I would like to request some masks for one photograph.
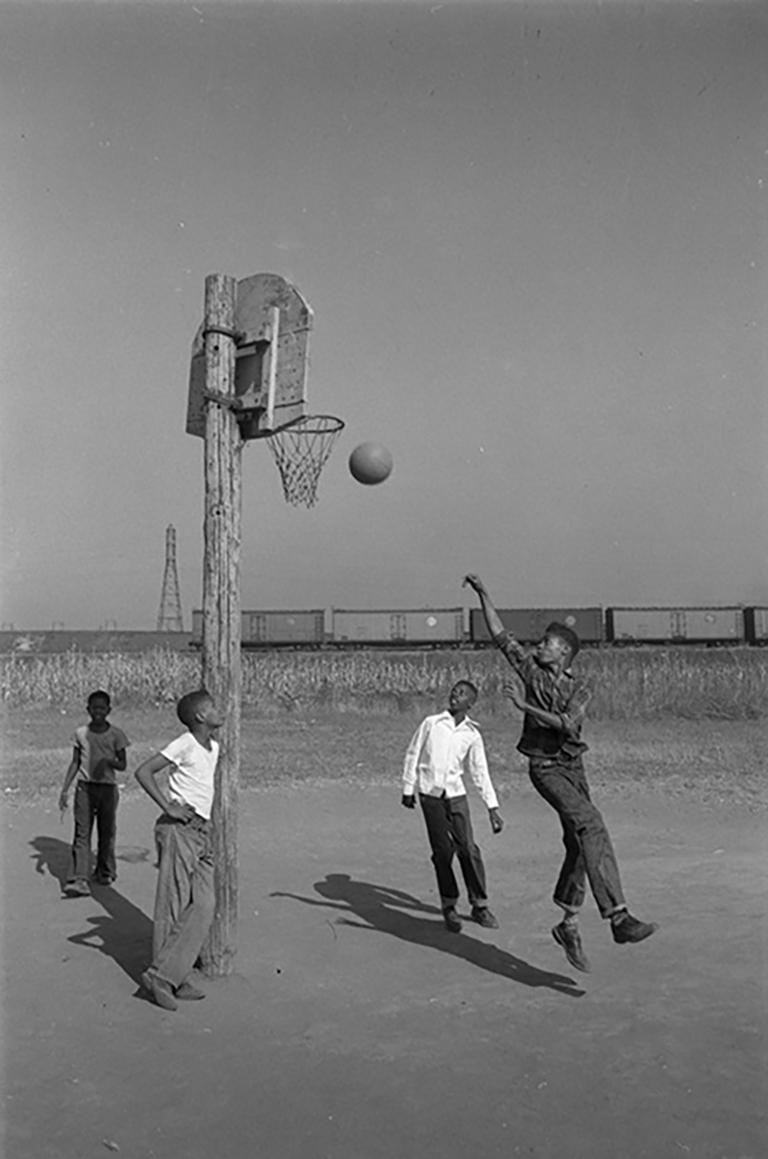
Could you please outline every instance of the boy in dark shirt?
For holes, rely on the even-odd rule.
[[[74,836],[72,850],[72,873],[64,888],[66,893],[86,896],[90,894],[89,882],[92,832],[95,820],[98,834],[97,859],[93,880],[99,885],[110,885],[116,878],[115,844],[116,838],[116,820],[119,792],[115,773],[126,770],[126,752],[129,742],[124,732],[109,722],[111,707],[109,693],[99,690],[91,693],[86,704],[91,723],[77,728],[73,737],[73,754],[65,776],[59,800],[61,814],[68,808],[68,795],[71,784],[77,778],[74,805]]]
[[[554,902],[565,912],[564,920],[551,931],[573,967],[586,972],[591,968],[583,949],[577,923],[587,879],[602,917],[609,920],[616,943],[636,943],[650,936],[658,926],[638,920],[629,913],[624,899],[617,862],[604,820],[591,799],[581,756],[589,747],[581,740],[581,728],[590,694],[585,685],[574,677],[569,666],[579,647],[578,637],[568,626],[554,623],[548,627],[541,642],[529,652],[506,630],[480,577],[470,574],[464,581],[478,594],[489,633],[516,673],[521,684],[505,684],[504,692],[525,715],[522,735],[517,747],[529,760],[529,774],[534,788],[557,812],[562,823],[565,857],[554,892]]]

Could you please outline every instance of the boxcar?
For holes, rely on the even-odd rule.
[[[574,630],[584,645],[598,645],[604,642],[605,636],[603,610],[600,606],[583,608],[523,609],[498,609],[498,613],[505,627],[522,643],[530,643],[540,640],[547,626],[554,621],[566,624]],[[473,644],[486,645],[491,641],[481,609],[472,609],[470,613],[470,638]]]
[[[306,610],[246,610],[241,612],[241,623],[242,647],[247,648],[290,646],[299,647],[321,646],[325,639],[325,614],[323,609]],[[202,611],[194,611],[193,616],[193,634],[197,643],[202,641]]]
[[[751,607],[744,610],[746,636],[748,643],[760,646],[768,646],[768,607]]]
[[[690,607],[686,608],[609,608],[606,612],[607,632],[609,641],[619,644],[640,643],[680,643],[739,644],[745,641],[743,609],[737,607]]]
[[[410,645],[415,646],[455,646],[463,642],[463,608],[444,609],[416,609],[358,610],[332,609],[331,618],[332,625],[331,640],[335,646],[376,646],[399,647]]]

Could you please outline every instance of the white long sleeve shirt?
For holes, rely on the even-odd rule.
[[[498,808],[498,800],[489,774],[483,739],[477,725],[467,716],[458,725],[449,711],[444,712],[426,717],[413,736],[405,755],[403,778],[403,795],[413,795],[416,788],[420,794],[439,797],[444,794],[449,798],[465,795],[466,791],[462,778],[467,771],[488,809]]]

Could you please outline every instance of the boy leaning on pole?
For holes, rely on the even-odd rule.
[[[215,737],[225,718],[207,690],[197,690],[182,696],[177,705],[177,715],[188,730],[140,765],[135,774],[137,781],[162,811],[154,827],[159,866],[154,912],[152,962],[142,975],[142,984],[157,1006],[167,1010],[177,1010],[177,1000],[198,1000],[206,996],[192,981],[192,970],[207,937],[215,912],[214,869],[211,838],[211,820],[219,746]],[[167,774],[167,794],[157,782],[158,774]]]

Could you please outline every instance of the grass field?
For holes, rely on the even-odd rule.
[[[405,746],[420,717],[443,706],[447,690],[456,679],[471,676],[482,689],[477,711],[499,786],[525,773],[525,764],[514,750],[521,717],[499,691],[510,670],[497,654],[487,650],[422,653],[271,653],[243,655],[242,785],[276,785],[313,780],[396,783]],[[580,654],[577,666],[595,688],[586,731],[592,785],[688,792],[704,800],[734,799],[759,807],[768,748],[764,717],[768,715],[768,655],[756,649],[608,649]],[[83,704],[94,687],[108,688],[115,706],[111,716],[131,737],[129,771],[176,732],[175,699],[200,680],[200,656],[156,650],[146,654],[89,656],[76,653],[42,657],[3,657],[0,663],[3,744],[0,783],[7,800],[56,792],[71,753],[71,738],[75,725],[86,719]]]
[[[598,721],[588,723],[585,737],[590,747],[586,764],[593,789],[689,796],[699,801],[740,803],[755,809],[764,804],[765,769],[768,764],[768,739],[763,721],[650,721]],[[241,741],[241,782],[245,787],[276,786],[285,788],[310,782],[345,782],[349,784],[390,785],[396,793],[404,748],[421,717],[440,703],[426,699],[405,712],[363,714],[324,709],[307,714],[300,710],[262,715],[248,709],[243,715]],[[0,786],[6,801],[57,795],[71,752],[70,735],[83,718],[82,710],[26,706],[4,711]],[[171,705],[156,708],[115,710],[113,718],[131,738],[126,785],[128,793],[140,792],[130,774],[140,762],[180,731]],[[514,750],[519,732],[519,714],[511,708],[504,714],[477,714],[483,730],[492,772],[502,800],[513,784],[526,776],[526,763]]]
[[[477,710],[498,784],[525,774],[525,763],[514,750],[521,717],[500,692],[510,669],[494,651],[479,652],[262,654],[244,655],[241,772],[243,784],[264,786],[322,780],[377,784],[397,783],[404,749],[420,717],[443,706],[451,683],[469,675],[482,688]],[[768,746],[763,718],[768,714],[768,655],[756,649],[636,650],[585,651],[579,658],[579,669],[593,684],[594,692],[585,735],[590,746],[589,771],[593,785],[693,793],[699,799],[733,799],[756,806],[761,802]],[[104,687],[113,695],[113,718],[130,736],[129,771],[179,730],[173,707],[179,695],[200,682],[200,656],[160,650],[144,654],[91,656],[74,653],[35,658],[4,657],[0,666],[4,739],[0,783],[7,800],[56,792],[68,763],[74,726],[86,719],[83,706],[89,690]]]

